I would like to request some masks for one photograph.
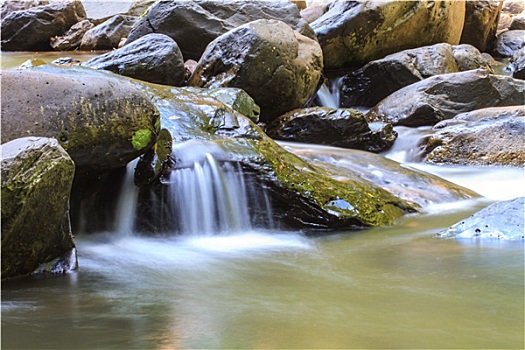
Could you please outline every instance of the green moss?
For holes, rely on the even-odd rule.
[[[133,134],[131,142],[134,149],[138,150],[142,150],[143,149],[150,143],[152,135],[152,131],[149,129],[139,129]]]

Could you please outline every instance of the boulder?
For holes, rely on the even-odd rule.
[[[520,51],[515,52],[511,60],[511,64],[510,64],[512,72],[512,77],[516,79],[518,79],[525,80],[525,47],[519,50]]]
[[[397,133],[392,130],[392,125],[381,123],[378,128],[370,127],[362,112],[352,109],[336,109],[324,107],[312,107],[292,111],[279,117],[267,125],[266,134],[274,139],[287,141],[318,144],[328,145],[346,148],[360,149],[372,152],[381,152],[391,147],[397,137]]]
[[[509,14],[505,13],[500,13],[499,21],[498,22],[497,31],[496,35],[498,35],[503,32],[509,29],[513,19],[513,16]]]
[[[258,20],[241,26],[219,37],[210,43],[199,62],[189,82],[190,86],[210,88],[227,87],[237,87],[246,91],[261,108],[261,121],[269,122],[278,116],[293,109],[301,107],[314,96],[322,74],[323,65],[321,48],[317,42],[302,35],[291,28],[283,22],[274,20]]]
[[[121,48],[91,59],[82,65],[92,68],[108,70],[118,74],[154,83],[166,85],[179,86],[184,85],[184,62],[179,48],[176,42],[168,36],[161,34],[149,34]]]
[[[525,3],[521,0],[505,0],[504,3],[502,10],[504,13],[516,15],[521,13],[521,12],[525,11]]]
[[[327,176],[324,171],[313,166],[284,150],[262,132],[260,128],[247,118],[214,99],[200,94],[191,88],[150,87],[149,91],[161,114],[163,127],[170,132],[173,140],[173,150],[158,179],[142,182],[138,211],[141,222],[137,223],[138,230],[144,232],[163,232],[173,220],[162,205],[167,202],[171,173],[185,167],[191,167],[199,155],[206,160],[206,153],[211,153],[219,163],[241,168],[247,182],[252,183],[258,188],[267,190],[268,197],[274,209],[276,222],[281,227],[312,229],[323,229],[339,227],[356,228],[391,224],[399,215],[414,211],[417,206],[398,199],[389,193],[365,181],[340,182]],[[268,217],[266,212],[258,212],[254,205],[254,216]],[[265,200],[262,195],[257,200]]]
[[[52,49],[50,45],[50,38],[63,35],[70,27],[85,18],[85,11],[80,1],[68,1],[66,2],[54,2],[48,5],[33,7],[26,10],[11,12],[1,21],[1,51],[43,51]]]
[[[525,229],[524,225],[525,219],[525,197],[519,197],[511,200],[493,203],[480,211],[465,219],[438,233],[437,236],[446,238],[477,239],[497,239],[515,241],[523,241]]]
[[[329,11],[310,24],[317,36],[323,50],[325,65],[326,69],[334,69],[351,66],[358,67],[371,61],[402,50],[440,43],[459,44],[465,16],[465,3],[461,1],[390,1],[343,1],[331,3]]]
[[[372,121],[382,121],[392,123],[393,125],[416,126],[433,125],[442,120],[453,118],[458,114],[483,108],[505,106],[521,105],[525,99],[525,82],[511,77],[492,74],[483,69],[467,71],[434,76],[400,89],[381,101],[367,113],[367,120]]]
[[[469,44],[475,47],[481,51],[487,51],[491,50],[496,40],[496,35],[499,17],[503,4],[503,0],[484,0],[482,1],[466,1],[466,13],[465,22],[461,36],[460,43],[465,44]]]
[[[435,204],[451,202],[479,197],[475,192],[436,176],[414,168],[406,166],[377,154],[359,150],[335,148],[326,146],[313,148],[307,145],[295,144],[283,144],[284,148],[312,164],[326,171],[329,176],[343,182],[347,180],[360,181],[367,181],[374,185],[379,187],[402,199],[420,206],[423,211]]]
[[[50,1],[42,0],[28,0],[24,1],[14,0],[7,0],[1,3],[0,10],[0,18],[3,20],[9,14],[12,12],[26,10],[30,8],[39,6],[48,5]]]
[[[494,54],[503,57],[512,57],[514,53],[518,51],[525,46],[525,30],[510,30],[502,33],[498,35],[495,49]]]
[[[489,63],[485,60],[477,49],[470,45],[457,45],[453,46],[445,43],[402,51],[371,62],[359,69],[343,76],[341,91],[341,107],[353,107],[357,106],[372,107],[394,92],[404,87],[432,76],[472,69],[483,68],[491,71]]]
[[[424,153],[426,162],[438,164],[487,165],[525,166],[525,140],[523,136],[525,132],[525,105],[506,107],[495,107],[482,109],[460,114],[452,119],[440,122],[433,127],[434,133],[427,139]]]
[[[306,8],[300,11],[300,14],[303,19],[308,23],[312,23],[313,22],[323,15],[328,10],[328,6],[329,5],[320,3],[318,4],[311,4]]]
[[[34,137],[28,137],[13,140],[2,145],[1,178],[1,280],[32,274],[35,270],[46,271],[45,265],[49,272],[65,272],[76,268],[75,245],[72,238],[69,216],[69,197],[75,170],[74,163],[62,147],[53,139]]]
[[[169,36],[177,42],[185,59],[199,60],[209,43],[221,35],[242,25],[258,19],[273,19],[283,21],[299,32],[311,38],[316,37],[309,25],[300,17],[298,8],[292,3],[284,0],[274,1],[242,1],[228,0],[224,1],[204,0],[196,1],[159,1],[149,8],[147,13],[133,28],[128,37],[127,44],[149,33],[161,33]]]
[[[87,31],[82,38],[80,46],[80,50],[108,50],[117,48],[122,38],[127,37],[133,25],[139,18],[135,16],[119,15],[115,15],[108,20]]]
[[[516,16],[512,19],[512,22],[509,27],[510,30],[525,30],[525,12]]]
[[[78,67],[65,68],[49,65],[45,65],[20,71],[7,70],[2,72],[1,119],[1,129],[2,143],[26,136],[42,136],[56,138],[75,162],[78,176],[103,172],[110,169],[125,166],[128,162],[142,154],[154,144],[159,128],[158,112],[145,95],[128,80],[107,72]]]
[[[50,44],[53,49],[58,51],[73,50],[77,49],[80,45],[82,39],[85,33],[94,27],[94,24],[88,20],[84,20],[75,24],[62,36],[58,36],[50,38]]]

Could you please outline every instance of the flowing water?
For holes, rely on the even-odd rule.
[[[268,220],[265,230],[254,224],[245,210],[254,193],[265,206],[264,193],[245,186],[242,172],[233,163],[218,164],[219,155],[207,148],[187,160],[187,166],[172,172],[167,179],[183,200],[171,205],[175,217],[181,217],[184,234],[144,237],[133,232],[133,206],[124,199],[116,230],[94,234],[74,233],[79,255],[79,271],[62,276],[36,277],[2,284],[2,349],[9,349],[284,349],[315,348],[374,349],[399,348],[524,349],[524,241],[437,239],[436,233],[487,205],[486,199],[450,203],[428,214],[406,216],[393,226],[353,232],[342,230],[327,236],[306,237],[299,232],[276,231]],[[494,201],[525,195],[524,169],[489,167],[444,167],[421,165],[411,160],[410,164],[470,187]],[[209,223],[200,216],[192,217],[195,209],[217,215]],[[130,194],[132,183],[128,176],[122,196]],[[204,201],[214,201],[214,208],[207,207]],[[221,205],[229,209],[221,213]]]

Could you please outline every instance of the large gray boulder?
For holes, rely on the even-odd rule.
[[[108,50],[117,48],[121,40],[127,37],[131,29],[138,19],[136,16],[120,15],[120,14],[112,17],[106,21],[87,31],[82,38],[80,45],[80,50]]]
[[[496,40],[496,35],[499,16],[503,4],[502,0],[479,0],[477,1],[466,1],[466,13],[465,22],[460,41],[460,43],[472,45],[481,51],[487,51],[491,50]]]
[[[300,34],[283,22],[274,20],[258,20],[241,26],[215,39],[207,48],[199,62],[188,84],[192,86],[209,88],[228,87],[237,87],[246,91],[261,108],[261,121],[268,122],[280,115],[296,108],[302,107],[315,93],[322,74],[323,65],[321,48],[317,42]]]
[[[341,88],[341,107],[353,107],[357,106],[372,107],[394,92],[404,87],[432,76],[479,68],[483,68],[492,71],[490,65],[477,49],[470,45],[450,45],[445,43],[435,44],[435,45],[406,50],[389,55],[381,59],[370,62],[363,67],[344,76]]]
[[[161,34],[149,34],[121,48],[91,59],[84,63],[83,66],[98,69],[108,70],[118,74],[154,83],[166,85],[179,86],[184,85],[184,63],[182,55],[176,42],[168,36]]]
[[[1,51],[37,51],[52,50],[50,43],[50,38],[56,36],[61,36],[74,24],[84,19],[86,15],[83,7],[80,1],[68,1],[64,2],[54,2],[47,5],[32,7],[26,10],[10,12],[1,22]]]
[[[45,0],[28,0],[24,1],[14,0],[7,0],[1,3],[0,10],[0,18],[3,19],[11,12],[20,11],[26,10],[30,8],[49,4],[49,1]]]
[[[525,30],[510,30],[502,33],[498,35],[496,45],[494,50],[494,54],[503,57],[512,57],[514,53],[525,47]]]
[[[86,32],[95,27],[89,20],[84,20],[75,24],[62,36],[58,36],[50,38],[50,44],[53,49],[59,51],[74,50],[80,47],[82,39]]]
[[[486,165],[525,166],[525,117],[525,105],[506,107],[495,107],[482,109],[460,114],[452,119],[443,121],[433,126],[434,133],[427,138],[424,153],[426,162],[440,164]],[[525,103],[525,99],[521,102]]]
[[[107,72],[78,67],[60,68],[53,66],[41,66],[20,71],[7,70],[2,72],[1,119],[1,128],[2,143],[26,136],[43,136],[57,139],[74,161],[78,174],[97,173],[124,166],[130,161],[143,153],[154,143],[159,127],[159,116],[157,110],[143,93],[128,80]]]
[[[127,44],[149,33],[161,33],[169,36],[177,42],[185,59],[199,60],[209,43],[221,35],[242,25],[258,19],[273,19],[283,21],[302,34],[315,39],[315,34],[306,22],[302,19],[296,6],[288,0],[268,1],[244,1],[228,0],[224,1],[206,0],[198,0],[196,1],[159,1],[149,8],[147,13],[133,28],[128,37]]]
[[[326,69],[335,69],[345,66],[361,66],[371,61],[402,50],[440,43],[458,44],[463,27],[465,14],[465,3],[461,1],[398,1],[391,0],[387,1],[345,1],[333,2],[330,9],[322,16],[310,24],[317,36],[323,50],[325,65]]]
[[[519,197],[514,199],[495,203],[488,206],[480,211],[465,219],[438,233],[438,237],[469,239],[497,239],[515,241],[523,241],[525,229],[525,197]]]
[[[433,125],[442,120],[453,118],[458,114],[488,107],[509,106],[522,105],[525,100],[525,81],[505,76],[491,74],[482,69],[434,76],[400,89],[381,101],[367,113],[367,120],[372,121],[381,121],[388,122],[394,125],[413,126]]]
[[[267,125],[266,134],[274,139],[296,142],[319,144],[348,148],[359,149],[374,152],[381,152],[391,147],[397,137],[397,133],[392,129],[392,125],[383,123],[377,128],[368,124],[363,113],[353,109],[335,109],[324,107],[312,107],[294,110],[279,117]]]
[[[65,272],[76,267],[76,255],[70,227],[69,212],[69,196],[73,180],[75,168],[72,160],[55,139],[28,137],[10,141],[1,146],[2,159],[1,164],[1,229],[2,233],[1,244],[1,280],[32,274],[34,271]]]

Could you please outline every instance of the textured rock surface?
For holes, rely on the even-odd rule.
[[[184,85],[184,62],[179,48],[176,42],[168,36],[160,34],[149,34],[121,48],[91,59],[83,64],[83,66],[98,69],[108,70],[118,74],[154,83],[166,85],[179,86]]]
[[[53,49],[58,51],[73,50],[77,49],[80,45],[81,41],[83,37],[86,32],[95,26],[88,20],[84,20],[75,24],[62,36],[58,36],[50,38],[50,44]]]
[[[395,125],[416,126],[433,125],[442,120],[453,118],[458,114],[488,107],[522,105],[525,98],[525,82],[520,80],[509,77],[491,74],[484,70],[480,69],[462,72],[438,75],[410,85],[395,92],[380,102],[366,114],[369,121],[380,121],[389,122]]]
[[[524,225],[525,219],[525,197],[520,197],[507,201],[499,202],[492,204],[469,217],[455,224],[449,228],[439,233],[438,236],[468,239],[491,239],[514,240],[523,240],[525,229]]]
[[[85,18],[85,12],[82,4],[78,1],[70,2],[55,2],[48,5],[33,7],[23,11],[17,11],[9,13],[1,22],[1,51],[28,51],[51,50],[50,41],[51,37],[63,35],[71,26]]]
[[[293,109],[301,107],[315,94],[323,69],[321,48],[317,42],[304,36],[293,30],[284,22],[272,20],[258,20],[241,26],[215,39],[207,48],[199,62],[189,82],[191,86],[211,88],[226,87],[237,87],[243,89],[254,99],[261,109],[261,121],[268,122],[280,115]]]
[[[315,39],[315,34],[306,22],[302,19],[296,6],[289,1],[231,1],[198,0],[196,1],[161,1],[154,4],[147,13],[133,28],[129,35],[127,44],[148,33],[159,33],[168,35],[176,41],[181,49],[184,59],[190,59],[199,60],[209,43],[219,36],[244,24],[259,19],[273,19],[283,21],[302,34]]]
[[[482,109],[460,114],[452,119],[440,122],[434,126],[435,133],[429,137],[425,151],[425,161],[432,163],[445,164],[525,166],[525,140],[523,136],[525,132],[525,105],[508,107],[497,107]]]
[[[353,72],[344,76],[341,89],[341,106],[346,107],[362,106],[372,107],[394,92],[413,83],[420,81],[431,76],[480,68],[484,68],[491,72],[490,66],[477,49],[470,45],[451,45],[443,43],[430,46],[406,50],[389,55],[382,59],[376,60]]]
[[[318,38],[323,50],[325,65],[326,69],[335,69],[345,66],[362,66],[368,62],[402,50],[443,42],[455,45],[459,43],[465,16],[465,3],[461,1],[369,1],[363,2],[351,1],[332,2],[330,10],[310,24]]]
[[[107,72],[78,67],[62,68],[51,66],[41,66],[21,71],[2,71],[2,80],[1,111],[2,143],[26,136],[42,136],[56,138],[75,162],[78,174],[89,172],[97,173],[124,166],[130,161],[146,151],[155,141],[155,136],[159,129],[158,112],[144,94],[129,81]]]
[[[506,57],[512,57],[514,53],[525,47],[525,30],[510,30],[502,33],[498,36],[497,40],[494,54],[499,56]]]
[[[515,52],[511,60],[512,73],[512,77],[518,79],[525,80],[525,47],[519,50],[520,51]]]
[[[133,25],[139,18],[135,16],[115,15],[115,16],[91,29],[86,32],[81,41],[80,48],[82,50],[107,50],[117,48],[122,38],[127,37]]]
[[[49,263],[57,259],[67,259],[68,255],[71,259],[68,269],[67,264],[61,266],[63,271],[58,266],[51,272],[66,272],[70,268],[76,268],[75,246],[72,237],[69,218],[69,197],[75,168],[72,160],[55,139],[28,137],[7,142],[1,146],[2,161],[1,168],[1,222],[2,226],[1,253],[1,280],[31,274],[42,264]]]
[[[365,150],[373,152],[381,152],[391,147],[397,136],[390,124],[385,124],[377,129],[372,130],[367,122],[363,113],[352,109],[335,109],[324,107],[312,107],[292,111],[279,117],[269,124],[266,129],[267,135],[278,140],[318,144]]]
[[[483,1],[466,1],[466,13],[465,22],[460,41],[460,43],[472,45],[481,51],[486,51],[491,50],[496,40],[496,34],[499,16],[503,3],[501,0],[485,0]]]

